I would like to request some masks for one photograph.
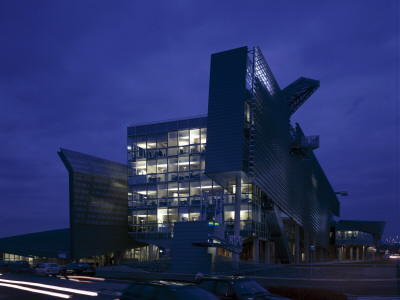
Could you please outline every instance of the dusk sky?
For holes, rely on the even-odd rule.
[[[210,57],[212,53],[243,46],[259,46],[282,89],[301,76],[320,80],[320,87],[292,117],[292,122],[299,122],[306,135],[320,135],[320,148],[314,151],[332,186],[335,191],[348,190],[349,197],[341,197],[341,219],[387,221],[384,237],[400,233],[400,122],[399,89],[400,51],[399,0],[281,1],[132,1],[13,1],[0,1],[0,136],[0,237],[69,227],[68,173],[56,152],[62,147],[126,164],[126,127],[133,124],[207,114]]]

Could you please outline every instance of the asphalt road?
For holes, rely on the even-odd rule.
[[[50,296],[32,292],[19,290],[17,289],[4,287],[0,287],[0,300],[22,300],[26,299],[33,300],[48,300],[63,299],[61,298],[57,298],[53,296]],[[106,295],[100,294],[99,296],[95,297],[80,295],[73,295],[72,299],[81,300],[95,300],[93,299],[100,300],[108,300],[115,299],[115,296],[110,295]]]
[[[371,299],[379,299],[379,296],[384,297],[399,297],[391,299],[400,299],[400,279],[368,280],[364,279],[360,280],[354,280],[348,279],[342,280],[338,279],[336,280],[300,279],[252,277],[264,287],[280,286],[327,289],[345,294],[351,296],[355,299],[361,296],[371,296]],[[36,275],[24,274],[11,274],[7,273],[0,276],[0,283],[8,283],[3,280],[24,281],[71,288],[97,292],[99,296],[95,297],[74,294],[73,299],[115,299],[118,292],[122,291],[125,287],[129,285],[129,281],[119,280],[107,280],[101,281],[90,279],[83,279],[75,281],[58,278],[48,278]],[[18,290],[8,287],[0,286],[0,300],[7,299],[58,299],[54,297]],[[180,277],[185,275],[140,273],[132,273],[132,278],[149,277],[147,278],[156,277]],[[178,279],[189,279],[186,274],[185,278],[175,278]],[[42,289],[38,287],[30,286],[32,288]],[[65,294],[72,294],[67,292]],[[24,286],[23,284],[17,284]]]
[[[399,296],[400,300],[400,280],[349,280],[319,280],[297,279],[287,279],[265,278],[253,278],[256,280],[264,287],[279,286],[310,288],[315,288],[326,289],[342,293],[347,295],[360,296]]]
[[[124,289],[129,284],[125,282],[111,282],[88,279],[72,280],[67,280],[55,277],[48,278],[32,274],[3,274],[0,278],[0,300],[7,299],[53,299],[64,299],[54,296],[50,296],[42,293],[38,293],[37,291],[54,292],[59,294],[72,296],[72,299],[93,299],[106,300],[115,299],[118,292]],[[96,292],[97,296],[91,296],[83,295],[66,290],[55,290],[58,288],[67,288],[81,291]],[[36,291],[37,292],[22,290],[17,287],[28,288]],[[37,284],[45,285],[44,287]]]
[[[316,288],[327,289],[348,295],[363,296],[399,296],[399,300],[400,300],[400,279],[359,279],[359,280],[350,278],[342,279],[332,279],[320,280],[317,278],[313,278],[313,280],[306,278],[287,278],[265,277],[256,277],[248,276],[253,278],[265,287],[274,286],[287,286],[309,288]],[[158,278],[184,280],[194,280],[194,275],[157,273],[123,272],[113,271],[106,274],[115,278],[145,278],[150,279]]]

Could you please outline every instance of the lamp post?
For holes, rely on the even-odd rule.
[[[310,269],[311,279],[312,277],[312,265],[313,257],[313,253],[316,249],[316,247],[312,245],[309,249],[311,250],[311,258]]]
[[[337,252],[338,260],[339,264],[341,261],[342,250],[341,248],[337,248]],[[337,195],[344,196],[348,196],[348,192],[346,191],[339,191],[334,193]],[[336,230],[334,230],[334,234],[336,235]],[[336,246],[336,241],[335,244]]]
[[[338,191],[340,192],[335,192],[335,194],[343,196],[348,196],[348,192],[346,191]]]
[[[237,174],[236,181],[235,204],[235,208],[234,228],[234,235],[239,241],[240,237],[240,215],[241,195],[241,176]],[[240,254],[235,251],[233,254],[233,260],[235,264],[236,269],[238,269],[238,266],[240,258]]]

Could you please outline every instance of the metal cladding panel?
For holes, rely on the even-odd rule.
[[[246,68],[248,47],[244,47],[214,54],[211,57],[209,97],[208,109],[206,167],[205,172],[212,178],[218,181],[213,174],[227,172],[235,172],[243,170],[244,120],[245,99],[246,95]]]
[[[278,97],[279,93],[272,96],[260,86],[255,98],[256,105],[255,128],[255,137],[254,141],[255,145],[254,170],[256,180],[265,187],[267,187],[268,195],[283,208],[282,205],[287,204],[288,194],[287,184],[290,164],[289,111],[288,106]]]
[[[70,219],[71,241],[71,258],[76,259],[123,250],[127,246],[128,240],[128,228],[127,217],[128,213],[127,200],[127,166],[107,160],[65,149],[61,149],[59,155],[69,171],[70,199]]]
[[[255,141],[254,180],[257,184],[286,214],[292,218],[308,232],[310,240],[313,244],[327,247],[329,243],[329,233],[331,214],[338,214],[338,201],[315,156],[311,152],[309,160],[302,160],[290,154],[289,113],[289,107],[278,92],[273,97],[264,89],[260,87],[255,98],[257,107],[255,127],[256,135]]]
[[[73,239],[73,250],[72,254],[74,259],[86,258],[92,256],[105,254],[122,251],[128,247],[128,228],[124,226],[110,226],[88,225],[89,224],[81,225],[78,224],[74,226]]]
[[[311,150],[307,155],[308,159],[302,160],[292,155],[290,170],[290,177],[288,183],[290,186],[290,196],[291,202],[296,211],[292,211],[309,234],[311,243],[325,247],[329,246],[329,237],[327,233],[330,227],[331,219],[333,215],[339,216],[339,201],[317,159]],[[303,137],[304,135],[299,126],[299,132]]]
[[[327,233],[330,226],[330,218],[331,216],[329,210],[324,209],[325,203],[320,189],[321,181],[316,172],[314,162],[305,160],[303,169],[304,183],[302,201],[305,209],[300,217],[304,227],[309,235],[309,242],[313,245],[320,245],[326,247],[329,241],[329,237]]]
[[[248,81],[252,82],[254,114],[254,157],[250,158],[252,162],[251,177],[258,187],[265,192],[282,211],[296,221],[299,225],[304,227],[308,234],[312,243],[326,247],[329,242],[329,235],[330,221],[332,214],[338,215],[339,207],[337,199],[316,158],[311,152],[308,160],[303,160],[291,155],[290,132],[290,107],[274,78],[259,49],[255,47],[253,61],[253,69],[253,79]]]
[[[211,58],[210,86],[207,129],[208,128],[206,160],[206,174],[224,187],[240,171],[247,173],[257,186],[266,193],[281,210],[306,229],[312,243],[326,247],[329,241],[330,221],[332,214],[339,214],[339,203],[324,173],[312,152],[306,161],[291,155],[290,115],[290,107],[285,95],[280,89],[259,48],[255,47],[249,52],[247,46],[215,54]],[[245,111],[250,102],[251,122],[247,121]],[[248,53],[253,54],[252,60]]]
[[[289,116],[289,107],[286,101],[283,101],[280,90],[276,89],[273,94],[262,85],[260,80],[256,77],[254,81],[254,91],[253,95],[254,99],[255,113],[254,121],[255,135],[254,142],[255,148],[254,165],[253,169],[254,173],[253,179],[261,189],[286,213],[300,223],[298,216],[296,219],[296,212],[300,207],[296,207],[296,203],[291,203],[289,195],[290,191],[289,181],[291,156],[290,155]]]
[[[177,222],[174,226],[174,236],[172,244],[172,273],[181,273],[192,274],[200,272],[205,273],[211,273],[211,254],[207,253],[207,248],[194,246],[193,243],[206,243],[210,232],[210,228],[207,222]]]

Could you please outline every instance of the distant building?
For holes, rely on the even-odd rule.
[[[127,188],[126,165],[65,149],[61,149],[58,153],[69,173],[70,217],[70,224],[71,258],[75,259],[101,255],[120,251],[128,246],[127,225],[127,209],[126,202]]]
[[[82,260],[88,262],[100,264],[107,264],[116,263],[122,256],[125,249],[144,245],[129,239],[127,232],[127,206],[126,202],[127,188],[126,165],[65,149],[61,149],[58,153],[69,173],[69,190],[70,224],[69,228],[22,235],[0,239],[0,259],[9,260],[27,260],[33,263],[37,261],[62,261]]]
[[[379,247],[386,222],[377,221],[367,221],[345,220],[338,221],[335,226],[335,243],[337,251],[337,256],[339,260],[346,260],[355,261],[371,259],[375,256],[380,254],[375,252]]]

